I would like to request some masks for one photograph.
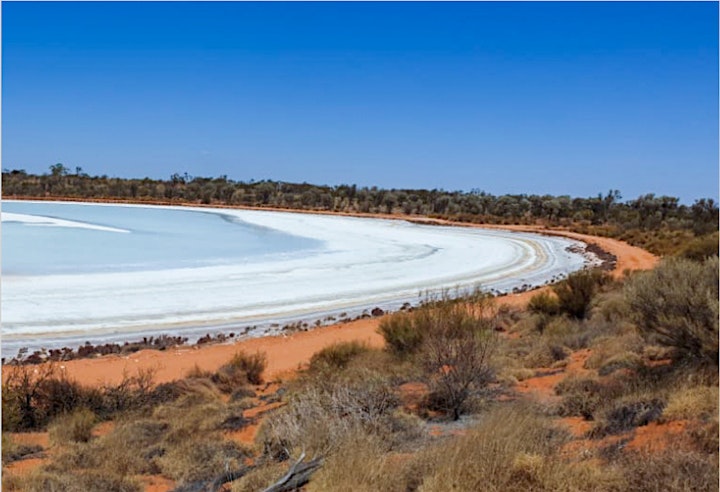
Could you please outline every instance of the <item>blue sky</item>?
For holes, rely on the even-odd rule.
[[[650,192],[678,196],[687,204],[700,197],[718,197],[718,4],[714,2],[569,3],[413,2],[330,3],[172,2],[2,2],[2,167],[44,173],[54,162],[109,176],[166,178],[176,172],[199,176],[227,175],[236,180],[266,179],[334,185],[343,183],[401,188],[481,189],[492,193],[565,194],[584,197],[618,188],[626,199]]]

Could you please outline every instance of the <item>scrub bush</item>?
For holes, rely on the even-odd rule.
[[[626,285],[625,292],[634,319],[642,335],[651,343],[655,343],[673,348],[675,358],[698,363],[718,365],[718,258],[714,257],[700,263],[685,259],[667,259],[652,271],[639,274]]]
[[[337,343],[323,349],[312,356],[310,363],[310,369],[316,369],[326,367],[337,369],[341,369],[347,366],[349,362],[357,356],[370,350],[366,344],[356,341],[350,341]]]
[[[423,334],[418,328],[416,321],[415,313],[398,312],[386,317],[382,319],[379,328],[380,333],[384,337],[388,350],[399,358],[405,358],[416,353],[423,341]]]
[[[72,413],[61,416],[52,421],[49,427],[49,431],[50,441],[56,444],[62,444],[70,442],[86,442],[90,440],[92,436],[92,429],[96,422],[96,417],[89,409],[81,408]]]
[[[607,274],[598,270],[583,270],[569,275],[567,279],[552,286],[553,292],[557,295],[560,312],[569,316],[579,319],[584,319],[588,317],[592,300],[599,287],[607,282],[608,278]]]

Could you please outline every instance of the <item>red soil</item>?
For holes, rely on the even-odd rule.
[[[627,449],[648,451],[653,452],[663,451],[669,446],[677,447],[690,445],[686,442],[688,427],[691,422],[684,420],[677,420],[664,423],[652,422],[636,429],[633,439],[627,444]]]

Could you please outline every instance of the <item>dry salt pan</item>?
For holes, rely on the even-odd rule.
[[[163,209],[174,215],[196,212],[211,220],[222,219],[231,229],[233,222],[254,228],[261,233],[274,230],[283,236],[309,239],[319,246],[291,252],[230,259],[208,267],[207,262],[186,263],[177,268],[48,275],[3,275],[2,282],[3,356],[13,356],[21,346],[33,348],[128,340],[154,333],[202,335],[213,329],[251,327],[252,336],[264,335],[291,321],[321,319],[341,313],[351,317],[373,308],[398,309],[407,302],[417,303],[427,291],[480,288],[503,293],[540,285],[579,269],[595,259],[585,251],[583,243],[564,238],[496,230],[422,225],[401,221],[276,212],[180,207],[151,207],[87,204],[88,211],[103,207],[119,217],[128,211]],[[41,232],[53,236],[52,217],[27,219],[30,225],[45,224]],[[101,226],[127,236],[136,233],[107,219]],[[156,225],[157,235],[168,234],[168,248],[172,243],[173,228],[167,222]],[[63,228],[72,227],[72,221],[63,220],[59,203],[57,217]],[[90,233],[92,221],[77,221]],[[48,247],[63,247],[49,238]],[[224,238],[212,236],[207,241],[220,241]],[[14,221],[22,221],[23,217],[11,216]],[[178,215],[178,228],[184,224]]]

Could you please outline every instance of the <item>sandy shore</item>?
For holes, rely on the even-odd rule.
[[[267,353],[268,363],[265,378],[271,380],[288,376],[308,362],[312,355],[323,348],[337,342],[354,340],[363,341],[374,347],[383,346],[383,338],[376,332],[381,318],[369,318],[286,335],[243,340],[230,344],[187,347],[180,347],[166,351],[144,350],[128,356],[113,355],[92,359],[73,360],[61,363],[60,367],[67,375],[83,384],[94,385],[119,382],[125,375],[133,375],[140,369],[151,369],[155,371],[155,381],[159,383],[181,378],[196,365],[205,370],[215,370],[232,357],[234,353],[240,350],[251,352],[261,351]],[[625,270],[651,269],[659,259],[646,251],[617,240],[531,226],[483,226],[460,224],[428,219],[427,223],[458,226],[498,228],[519,231],[559,235],[595,244],[605,251],[618,257],[616,267],[611,273],[615,276],[622,276]],[[523,306],[538,290],[520,294],[506,296],[498,299],[500,304]],[[406,217],[377,215],[378,218],[408,219]]]

